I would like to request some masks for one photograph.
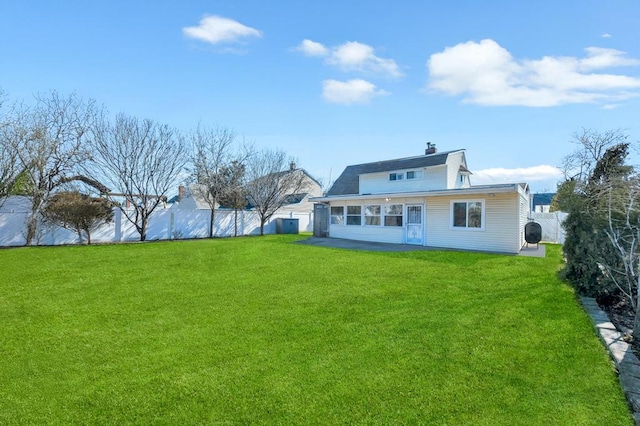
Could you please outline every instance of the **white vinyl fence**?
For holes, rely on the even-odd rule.
[[[156,210],[150,217],[146,240],[164,240],[198,238],[208,238],[211,210],[190,210],[168,208]],[[26,224],[29,213],[30,201],[24,197],[11,197],[0,208],[0,247],[26,245]],[[102,225],[91,233],[92,243],[139,241],[140,237],[133,224],[129,222],[120,209],[114,209],[114,220],[110,223]],[[63,228],[42,223],[34,244],[45,245],[78,244],[78,235],[74,232]],[[286,212],[281,214],[277,213],[265,224],[264,234],[272,234],[276,232],[276,218],[298,218],[299,232],[311,232],[313,228],[313,213]],[[234,210],[218,209],[215,212],[214,237],[234,237]],[[238,235],[260,235],[260,218],[254,211],[238,211]]]
[[[565,239],[565,232],[562,227],[562,223],[569,214],[562,212],[543,213],[537,212],[531,212],[529,215],[529,220],[532,220],[540,224],[542,228],[542,241],[554,243],[563,244]]]

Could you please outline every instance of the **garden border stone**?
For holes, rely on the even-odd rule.
[[[619,374],[619,378],[622,389],[625,394],[632,409],[633,415],[636,425],[640,426],[640,361],[632,351],[631,347],[624,339],[624,335],[618,331],[605,312],[599,306],[594,298],[580,297],[583,307],[593,320],[595,328],[600,338],[605,345],[612,359]]]

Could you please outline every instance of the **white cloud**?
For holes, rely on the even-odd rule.
[[[200,21],[198,26],[188,27],[183,28],[183,34],[188,37],[214,44],[225,43],[234,43],[248,37],[262,37],[262,32],[256,29],[244,25],[234,20],[214,15],[212,16],[206,16]]]
[[[626,56],[625,52],[612,49],[588,47],[584,58],[546,56],[537,60],[516,60],[508,51],[493,40],[485,39],[478,43],[472,41],[447,48],[443,51],[432,55],[427,64],[430,76],[429,88],[450,95],[462,95],[465,102],[483,105],[513,105],[543,107],[572,103],[583,103],[619,101],[640,95],[640,78],[625,75],[594,72],[608,68],[640,65],[640,61]]]
[[[333,49],[332,53],[328,60],[332,64],[346,71],[359,71],[379,73],[395,77],[401,77],[402,75],[397,64],[394,60],[381,58],[375,55],[373,47],[357,42],[347,42]]]
[[[344,104],[365,103],[369,103],[375,97],[390,94],[383,90],[377,89],[375,85],[365,80],[359,79],[353,79],[345,82],[334,80],[327,80],[323,81],[323,98],[328,102]]]
[[[577,66],[580,71],[589,71],[604,68],[624,66],[636,66],[640,65],[640,60],[626,57],[624,52],[614,49],[594,47],[589,47],[584,49],[587,53],[587,58],[578,60]]]
[[[604,38],[611,38],[612,36],[612,35],[608,33],[604,33],[599,37]]]
[[[328,48],[320,43],[305,39],[294,49],[308,56],[324,57],[326,62],[331,65],[335,66],[343,71],[352,71],[377,74],[395,77],[399,77],[404,76],[395,60],[382,58],[377,56],[373,47],[359,42],[347,42],[336,47]]]
[[[505,183],[518,183],[523,182],[531,184],[538,183],[548,183],[550,187],[554,190],[558,181],[562,180],[563,174],[558,168],[548,165],[540,165],[530,167],[509,169],[505,168],[493,168],[481,170],[473,172],[472,179],[473,185],[481,185]]]
[[[295,50],[299,51],[308,56],[320,56],[320,57],[328,55],[328,50],[325,46],[320,43],[308,39],[304,39],[295,49]]]

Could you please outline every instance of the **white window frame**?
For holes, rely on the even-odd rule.
[[[335,205],[337,206],[330,206],[330,224],[333,225],[338,225],[342,226],[346,225],[345,214],[345,206],[339,205]],[[338,215],[337,214],[333,214],[333,208],[338,209],[338,208],[342,210],[342,214]],[[339,215],[341,219],[341,223],[334,222],[334,217],[338,217]]]
[[[412,170],[406,172],[406,178],[407,180],[411,180],[422,179],[423,177],[423,171],[421,170]],[[413,177],[409,177],[410,172],[411,173],[413,174]]]
[[[403,172],[393,172],[389,173],[389,181],[400,181],[404,180],[405,176],[405,173]],[[392,177],[392,176],[394,176],[393,180]]]
[[[472,232],[483,231],[485,230],[486,222],[485,199],[460,199],[456,200],[450,200],[450,229],[458,231],[468,231]],[[469,227],[468,224],[469,203],[481,203],[481,227]],[[454,226],[454,208],[457,203],[466,203],[466,226]]]
[[[379,227],[383,225],[382,206],[381,204],[368,204],[362,206],[362,212],[363,218],[364,220],[362,222],[364,226]],[[377,207],[378,209],[378,215],[367,215],[367,209],[370,207]],[[367,224],[367,218],[370,218],[368,217],[374,218],[378,218],[379,223],[377,224]]]
[[[348,226],[361,226],[363,225],[363,221],[362,216],[363,216],[362,207],[364,206],[358,205],[347,205],[346,208],[346,216],[345,225]],[[360,213],[356,215],[357,214],[349,214],[349,207],[356,207],[360,209]],[[360,221],[360,223],[356,224],[350,224],[349,221],[349,217],[359,217]]]
[[[382,226],[392,228],[402,228],[404,225],[404,205],[400,203],[395,203],[393,204],[387,204],[382,206]],[[386,217],[400,217],[400,225],[386,225]],[[387,210],[392,206],[400,206],[400,214],[387,214]]]

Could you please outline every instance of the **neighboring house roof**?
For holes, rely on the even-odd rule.
[[[168,200],[168,203],[178,206],[182,204],[181,208],[194,209],[210,209],[210,205],[206,199],[207,194],[205,186],[196,183],[181,187],[183,195],[177,195]],[[286,201],[285,205],[299,204],[309,196],[320,195],[322,191],[320,183],[304,169],[298,168],[279,172],[276,175],[282,175],[294,172],[302,172],[311,184],[307,187],[308,192],[296,194],[291,194],[287,195]],[[254,208],[248,200],[247,209]],[[226,207],[218,204],[219,207],[226,208]]]
[[[306,193],[291,194],[287,195],[285,200],[285,204],[298,204],[304,200],[309,194],[305,192]]]
[[[292,168],[292,169],[279,172],[278,172],[274,174],[280,176],[295,172],[301,172],[309,179],[320,187],[322,186],[318,180],[317,180],[303,168]]]
[[[535,193],[537,194],[533,194],[532,200],[532,204],[534,208],[537,206],[541,205],[545,206],[547,205],[551,205],[553,199],[556,194],[554,193]]]
[[[445,165],[449,154],[462,151],[463,150],[454,150],[445,152],[391,160],[347,166],[343,172],[334,183],[326,195],[328,196],[337,195],[359,194],[359,175],[370,173],[374,173],[407,169],[415,169],[441,165]]]
[[[297,194],[290,194],[285,196],[285,200],[283,206],[286,206],[295,204],[299,204],[303,201],[304,201],[306,197],[310,195],[309,193],[299,193]],[[247,209],[253,209],[255,206],[251,204],[248,199]]]

